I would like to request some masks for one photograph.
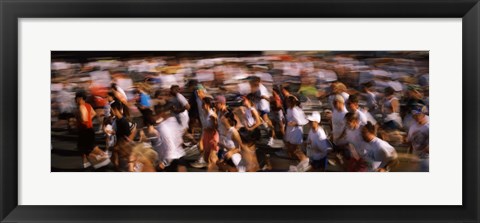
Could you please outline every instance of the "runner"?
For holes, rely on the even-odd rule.
[[[284,137],[285,133],[285,123],[283,103],[281,98],[281,94],[277,86],[276,85],[273,89],[273,99],[271,103],[273,105],[271,105],[273,112],[272,116],[273,114],[272,124],[276,127],[278,126],[277,130],[280,130],[281,135],[276,137]]]
[[[408,129],[407,141],[410,145],[410,151],[420,159],[421,163],[421,171],[428,171],[429,167],[428,168],[429,152],[429,116],[426,115],[428,112],[426,107],[418,104],[416,108],[412,109],[412,113],[415,123],[411,126],[409,130]]]
[[[241,140],[240,135],[235,127],[237,123],[233,113],[228,111],[222,115],[220,121],[226,130],[223,141],[221,139],[220,144],[222,148],[219,153],[219,160],[218,164],[221,169],[226,170],[230,172],[237,172],[235,171],[244,172],[245,170],[245,166],[240,166],[241,156],[241,148],[243,145]]]
[[[155,165],[157,163],[157,159],[158,155],[153,149],[150,144],[144,143],[140,143],[133,147],[133,149],[129,159],[129,171],[132,172],[156,172]]]
[[[216,164],[218,160],[217,154],[219,150],[218,141],[219,143],[219,135],[217,130],[218,124],[218,120],[216,115],[212,108],[213,100],[212,96],[205,96],[202,101],[202,107],[204,115],[200,117],[202,123],[202,136],[200,141],[199,148],[203,153],[203,157],[207,162],[207,171],[211,172],[219,170]]]
[[[288,106],[286,118],[287,123],[285,139],[288,153],[290,157],[295,157],[299,158],[299,154],[303,153],[300,148],[300,146],[303,142],[303,125],[307,124],[308,122],[303,111],[299,106],[300,104],[298,100],[295,96],[289,96],[287,100],[288,102],[287,104]]]
[[[170,103],[172,103],[173,107],[173,112],[179,123],[186,132],[188,128],[189,118],[188,110],[190,109],[190,105],[187,100],[180,92],[180,87],[177,85],[172,85],[170,89]]]
[[[175,172],[187,172],[186,161],[183,159],[185,152],[182,146],[183,142],[182,135],[183,137],[183,129],[178,123],[175,117],[171,113],[171,104],[167,104],[163,105],[160,105],[155,108],[156,113],[155,118],[159,124],[155,128],[157,137],[151,141],[155,151],[157,152],[158,156],[156,167],[158,171]]]
[[[78,91],[75,95],[75,100],[78,106],[78,113],[77,117],[78,129],[78,142],[77,146],[78,150],[82,153],[83,165],[84,168],[87,168],[93,164],[93,167],[96,169],[106,166],[110,163],[110,159],[109,159],[107,154],[101,150],[98,146],[95,145],[95,132],[93,128],[92,119],[96,114],[91,105],[85,102],[86,98],[86,95],[84,91]]]
[[[194,125],[195,127],[199,124],[202,130],[200,137],[200,140],[203,136],[203,126],[207,125],[204,123],[205,119],[205,111],[203,108],[203,99],[207,93],[205,89],[202,84],[198,84],[192,88],[194,88],[193,94],[190,100],[193,102],[188,104],[193,104],[197,105],[196,109],[192,108],[189,112],[189,116],[191,121],[189,124],[189,132],[194,135]],[[197,146],[199,147],[201,153],[199,159],[190,165],[195,168],[203,168],[208,166],[207,162],[204,158],[204,152],[201,143]],[[192,84],[199,83],[195,80]],[[198,123],[194,122],[198,121]]]
[[[360,109],[359,108],[359,101],[358,96],[354,95],[350,95],[347,101],[347,109],[351,112],[355,113],[358,117],[360,122],[360,125],[364,125],[367,124],[367,117],[365,113]]]
[[[274,127],[269,117],[270,109],[270,98],[271,96],[267,89],[261,82],[261,81],[260,77],[256,76],[251,76],[249,81],[251,88],[251,93],[255,95],[254,99],[254,103],[259,112],[261,117],[268,127],[271,133],[271,135],[268,142],[268,145],[272,146],[274,142],[275,134]]]
[[[123,110],[122,112],[124,116],[128,119],[130,119],[130,113],[128,105],[129,105],[127,96],[124,90],[117,85],[116,83],[112,83],[111,85],[111,89],[114,94],[115,98],[119,100],[122,104]]]
[[[366,171],[368,170],[368,164],[365,158],[367,154],[364,141],[362,137],[361,130],[362,125],[360,124],[359,117],[356,113],[350,112],[345,115],[346,128],[340,137],[337,145],[347,148],[345,154],[348,161],[347,170],[351,172]]]
[[[375,126],[369,122],[364,126],[363,126],[361,131],[363,140],[365,141],[366,149],[373,164],[371,168],[372,171],[382,172],[386,172],[390,171],[397,166],[399,162],[397,153],[394,147],[393,147],[387,142],[380,139],[376,136]]]
[[[344,117],[347,112],[348,112],[345,107],[344,104],[345,100],[343,96],[337,94],[333,100],[333,106],[332,123],[332,139],[333,143],[337,144],[338,140],[345,128],[345,121]]]
[[[386,129],[393,130],[398,129],[402,127],[402,121],[400,115],[400,106],[398,98],[395,95],[395,90],[391,87],[386,87],[384,93],[385,93],[385,97],[383,101],[382,107],[382,111],[384,119],[384,128]]]
[[[375,82],[374,81],[371,81],[364,83],[362,87],[363,87],[363,97],[365,98],[366,102],[366,107],[367,107],[369,112],[373,114],[375,114],[377,113],[379,108],[377,98],[378,97],[377,94],[373,88]]]
[[[151,98],[149,94],[146,91],[145,87],[142,85],[138,85],[135,94],[136,92],[136,105],[142,115],[142,118],[144,126],[148,128],[148,127],[153,125],[155,121],[153,119],[153,113],[152,109]]]
[[[327,158],[328,152],[332,150],[332,147],[328,139],[324,130],[320,125],[321,117],[319,113],[315,111],[310,115],[306,117],[310,122],[311,128],[309,132],[306,144],[309,152],[309,157],[311,161],[311,164],[313,171],[322,171],[322,172],[326,170],[328,157]]]
[[[229,112],[229,111],[226,104],[226,100],[224,96],[219,95],[215,97],[215,109],[217,113],[218,120],[219,120],[218,124],[219,142],[221,149],[225,149],[225,147],[224,146],[228,130],[227,126],[226,128],[222,119],[225,114]]]
[[[334,104],[338,94],[340,96],[342,97],[344,102],[348,100],[349,96],[350,95],[346,92],[347,90],[347,89],[346,85],[341,82],[336,81],[331,84],[331,92],[329,98],[328,96],[328,100],[332,108],[336,108]],[[343,105],[345,108],[346,110],[345,104]]]
[[[249,95],[243,97],[243,103],[242,103],[245,108],[243,111],[243,125],[244,127],[247,131],[251,132],[259,127],[262,123],[260,116],[260,115],[257,110],[254,106],[253,101],[255,96],[252,94],[247,94]]]
[[[128,171],[128,160],[131,154],[132,144],[134,138],[136,133],[136,125],[131,125],[127,118],[123,114],[123,106],[121,102],[116,101],[111,104],[111,109],[112,113],[115,117],[115,129],[112,130],[115,132],[117,142],[112,153],[112,160],[118,171]]]

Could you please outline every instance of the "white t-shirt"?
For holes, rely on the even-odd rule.
[[[117,85],[116,90],[117,88],[117,90],[124,98],[124,99],[128,101],[128,98],[124,90]]]
[[[316,131],[312,129],[310,131],[308,135],[308,142],[312,144],[310,146],[310,150],[311,158],[314,160],[320,160],[324,158],[327,154],[329,152],[327,151],[332,149],[329,142],[328,141],[327,137],[323,128],[319,127]]]
[[[224,145],[225,145],[227,149],[238,148],[239,148],[237,143],[234,141],[233,140],[233,132],[236,131],[234,127],[230,127],[227,132],[225,138]]]
[[[187,129],[188,127],[189,118],[188,114],[188,110],[184,110],[184,111],[178,114],[178,118],[180,119],[181,125],[183,129]],[[177,93],[175,98],[174,99],[175,106],[179,106],[180,105],[184,107],[188,104],[188,103],[187,99],[182,95],[183,94]]]
[[[302,143],[303,139],[303,130],[302,126],[308,123],[308,122],[302,109],[297,106],[293,107],[295,108],[287,109],[286,119],[287,121],[287,125],[285,135],[286,141],[297,145]],[[289,127],[288,122],[292,122],[292,121],[297,123],[297,126],[290,126]]]
[[[348,143],[352,144],[360,157],[364,157],[367,153],[367,151],[365,148],[365,143],[362,137],[361,132],[361,126],[357,127],[359,128],[354,129],[346,128],[345,133],[345,139],[346,143]]]
[[[182,145],[183,141],[182,137],[183,131],[175,118],[176,117],[169,117],[156,126],[156,130],[158,131],[159,136],[157,143],[153,146],[158,154],[160,161],[164,160],[168,160],[177,159],[185,155],[185,151],[183,149]]]
[[[370,158],[375,162],[381,162],[378,168],[384,168],[387,163],[397,158],[398,156],[396,151],[394,147],[393,147],[387,142],[376,137],[371,141],[365,144]]]
[[[332,133],[335,143],[338,138],[339,138],[343,131],[345,127],[346,122],[345,122],[344,118],[348,111],[344,108],[343,111],[339,111],[335,109],[333,109],[332,120]]]
[[[366,125],[368,121],[367,117],[365,113],[359,109],[357,109],[355,113],[358,115],[359,119],[360,125]]]
[[[204,129],[209,128],[213,128],[214,126],[213,118],[215,115],[214,111],[213,110],[209,110],[208,113],[207,113],[200,117],[202,124],[202,128]]]
[[[255,72],[254,75],[255,76],[259,77],[262,81],[273,82],[273,79],[271,74],[262,72]]]
[[[422,149],[429,145],[429,121],[428,121],[423,125],[421,125],[416,122],[412,125],[411,126],[408,132],[407,139],[407,141],[411,143],[413,148],[414,152],[422,158],[427,158],[428,154],[420,150]],[[426,116],[427,120],[429,120],[428,116]]]
[[[262,98],[257,104],[257,108],[259,111],[270,112],[270,104],[268,100]],[[258,92],[259,90],[259,96],[261,97],[265,96],[269,98],[271,96],[266,87],[262,84],[260,84],[259,87]]]
[[[255,108],[251,107],[250,108],[246,108],[245,112],[245,116],[247,123],[248,127],[251,127],[255,125],[256,124],[256,120],[253,115],[253,110],[257,110]]]
[[[178,101],[182,106],[186,106],[188,103],[188,101],[182,94],[178,93],[177,92],[176,97]]]

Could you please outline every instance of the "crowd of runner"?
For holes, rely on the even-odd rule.
[[[420,163],[419,171],[428,171],[429,145],[428,63],[425,70],[414,60],[384,59],[367,62],[347,56],[315,57],[285,55],[276,57],[263,57],[252,62],[250,58],[228,58],[213,60],[152,58],[65,65],[61,63],[53,63],[52,112],[54,116],[66,121],[66,126],[78,133],[77,149],[81,152],[84,168],[103,169],[126,172],[154,172],[158,171],[183,172],[193,168],[204,169],[208,171],[249,172],[264,171],[291,171],[295,172],[326,171],[329,165],[337,166],[343,171],[359,172],[372,171],[394,171],[399,164],[399,153],[394,145],[406,145],[405,157]],[[281,154],[293,164],[288,169],[277,169],[270,161],[271,154]],[[95,140],[96,135],[104,135],[105,141],[100,146]],[[401,67],[410,72],[391,72],[392,67]],[[198,153],[194,160],[187,158],[192,151]],[[71,72],[63,80],[61,73],[67,71]],[[260,152],[259,145],[267,148]]]

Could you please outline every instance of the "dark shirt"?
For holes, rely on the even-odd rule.
[[[122,119],[118,119],[116,120],[117,130],[116,132],[117,140],[126,140],[130,135],[131,134],[130,127],[129,123],[125,117],[120,118]]]

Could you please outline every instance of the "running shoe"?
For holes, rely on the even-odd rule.
[[[193,167],[196,168],[203,168],[207,167],[207,164],[203,158],[202,156],[201,158],[193,163],[189,164]]]
[[[274,141],[273,137],[271,137],[268,142],[267,145],[271,147],[272,146],[274,145]]]
[[[311,169],[311,165],[309,164],[310,160],[308,158],[306,159],[301,161],[297,166],[297,172],[306,172],[310,170]]]
[[[88,162],[83,163],[83,168],[85,168],[85,169],[91,166],[91,163],[87,161]]]

